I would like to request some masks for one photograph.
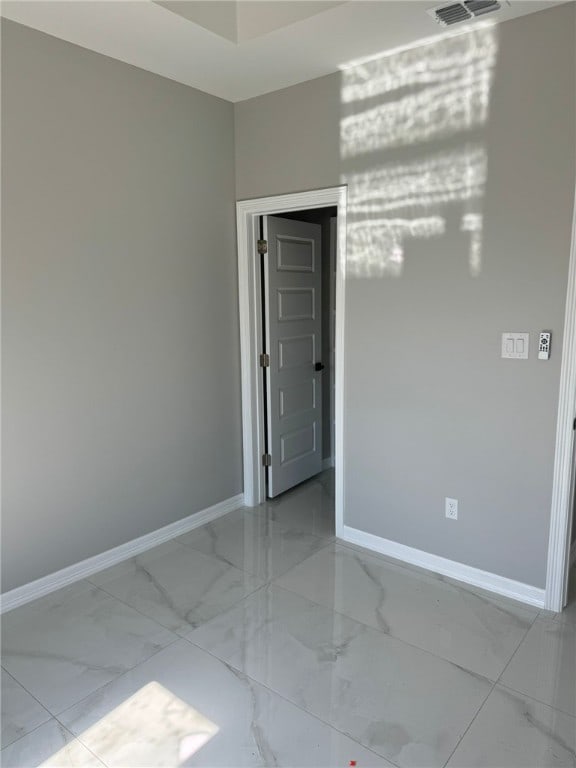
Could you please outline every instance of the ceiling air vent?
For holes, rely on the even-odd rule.
[[[502,4],[497,0],[466,0],[463,2],[455,3],[431,9],[427,11],[435,20],[438,23],[444,26],[448,26],[476,18],[477,17],[500,9]]]
[[[500,1],[496,0],[465,0],[464,4],[466,7],[475,17],[501,9]]]

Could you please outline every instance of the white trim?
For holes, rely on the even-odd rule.
[[[238,494],[201,511],[118,546],[5,593],[1,597],[0,613],[6,612],[84,578],[91,576],[104,569],[117,564],[222,516],[243,506],[243,494]]]
[[[340,537],[344,542],[348,542],[382,554],[387,556],[479,588],[540,608],[544,607],[545,590],[541,589],[473,567],[394,542],[348,526],[344,526]]]
[[[335,442],[335,360],[336,306],[336,286],[337,264],[337,239],[338,235],[337,222],[337,217],[331,217],[329,224],[330,237],[329,250],[329,288],[330,292],[329,305],[329,380],[330,402],[330,451],[333,459],[334,446]]]
[[[335,437],[334,444],[336,527],[337,536],[343,525],[344,478],[343,473],[344,332],[346,246],[346,212],[347,186],[339,186],[331,188],[241,201],[237,204],[238,273],[241,356],[243,447],[244,471],[244,497],[247,506],[255,506],[265,501],[265,477],[260,458],[264,451],[264,418],[262,378],[259,374],[258,357],[261,350],[260,340],[262,336],[260,311],[260,293],[259,266],[256,258],[257,222],[260,216],[307,209],[338,206],[336,300],[335,381]]]
[[[566,603],[572,510],[571,506],[574,447],[574,432],[572,423],[576,413],[576,190],[575,193],[572,237],[567,289],[557,425],[547,569],[545,608],[560,613]]]

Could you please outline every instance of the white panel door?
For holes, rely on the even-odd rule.
[[[270,366],[266,368],[267,432],[268,452],[271,456],[271,464],[268,468],[268,496],[273,497],[320,472],[322,467],[322,375],[321,364],[321,225],[269,216],[264,218],[264,237],[268,242],[264,273],[266,349],[270,357]]]

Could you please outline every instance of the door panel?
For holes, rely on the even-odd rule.
[[[320,472],[322,467],[322,371],[315,371],[315,363],[321,360],[321,225],[273,217],[264,217],[264,237],[268,242],[264,273],[265,313],[266,338],[270,364],[266,371],[267,409],[266,428],[271,464],[268,468],[268,496],[273,497]]]
[[[290,337],[278,340],[278,345],[279,369],[283,370],[311,365],[314,366],[316,346],[313,334],[308,336]]]

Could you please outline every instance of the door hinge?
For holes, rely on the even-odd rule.
[[[269,367],[270,365],[270,358],[269,354],[265,353],[261,354],[260,355],[260,367],[265,368]]]
[[[257,246],[258,254],[262,255],[267,253],[268,251],[268,244],[266,240],[258,240]]]
[[[268,467],[271,466],[271,455],[269,454],[263,454],[262,459],[262,463],[264,467]]]

